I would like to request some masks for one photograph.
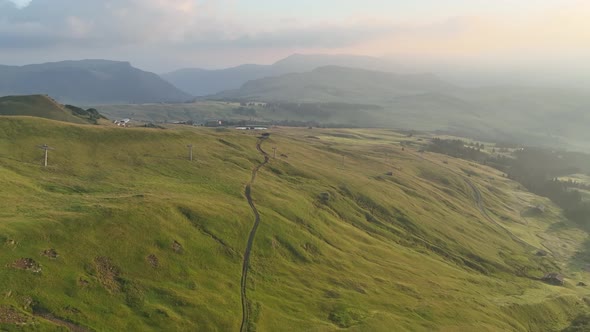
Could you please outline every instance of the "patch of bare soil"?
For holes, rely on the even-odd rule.
[[[51,259],[57,259],[59,256],[56,250],[52,248],[51,249],[47,249],[43,251],[42,251],[41,255],[45,256]]]
[[[117,292],[121,290],[121,285],[119,279],[120,273],[120,269],[112,263],[111,259],[107,257],[98,257],[94,259],[94,264],[98,279],[101,284],[105,289],[111,293]]]
[[[151,254],[146,258],[150,265],[154,268],[160,267],[159,266],[159,261],[158,257],[154,254]]]
[[[184,248],[183,247],[180,243],[175,240],[172,245],[172,248],[174,252],[178,253],[182,253],[184,252]]]
[[[78,284],[79,286],[85,288],[83,287],[88,287],[90,283],[89,281],[81,277],[80,277],[78,281]]]
[[[36,313],[36,316],[40,317],[46,320],[53,322],[53,323],[66,328],[70,331],[75,332],[89,332],[90,330],[88,329],[66,320],[60,318],[48,312],[39,312],[41,313]]]
[[[11,267],[15,268],[16,269],[30,271],[36,273],[40,273],[42,269],[40,265],[34,260],[30,258],[22,258],[12,263]]]
[[[6,306],[2,305],[4,306],[0,306],[0,323],[5,324],[25,325],[30,321],[29,317],[21,313],[12,306]]]

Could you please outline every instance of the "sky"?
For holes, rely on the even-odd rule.
[[[164,72],[184,67],[219,68],[248,63],[268,64],[294,53],[358,54],[431,64],[505,67],[560,68],[573,72],[590,69],[586,63],[590,53],[590,1],[580,0],[288,0],[0,0],[0,64],[16,65],[73,59],[97,58],[129,61],[138,67],[157,72]]]

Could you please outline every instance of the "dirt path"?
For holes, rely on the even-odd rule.
[[[247,286],[247,277],[249,266],[249,261],[253,243],[260,221],[260,215],[254,203],[251,195],[252,189],[252,185],[256,178],[258,171],[268,163],[270,159],[269,155],[261,147],[264,137],[256,143],[256,148],[264,157],[264,161],[258,165],[253,169],[251,179],[245,188],[245,195],[255,217],[254,224],[250,232],[244,255],[242,268],[241,285],[242,316],[240,331],[243,332],[247,331],[249,320],[249,312],[248,301],[246,292]]]
[[[482,194],[480,190],[470,179],[464,178],[465,181],[470,187],[475,194],[476,204],[477,207],[485,218],[492,223],[496,225],[502,229],[515,241],[527,247],[532,247],[530,244],[524,241],[515,235],[509,230],[492,218],[487,211],[483,203]]]
[[[77,325],[68,321],[59,318],[50,313],[46,312],[41,312],[37,313],[34,313],[34,316],[39,317],[52,322],[57,325],[67,328],[69,331],[76,332],[89,332],[92,330]]]
[[[526,247],[532,248],[533,246],[525,241],[521,239],[505,227],[491,217],[487,211],[483,203],[483,198],[482,194],[480,190],[471,180],[455,170],[450,167],[445,166],[431,160],[421,155],[414,153],[410,152],[410,154],[415,156],[421,159],[443,168],[449,171],[463,179],[471,189],[475,196],[475,200],[476,206],[480,212],[485,218],[487,220],[501,229],[513,240],[518,243]]]

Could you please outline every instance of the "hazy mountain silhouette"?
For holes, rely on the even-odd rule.
[[[376,58],[364,56],[340,55],[310,55],[294,54],[271,65],[258,65],[248,64],[230,68],[217,70],[195,69],[181,69],[161,76],[185,92],[198,96],[204,96],[238,88],[248,81],[268,77],[278,76],[290,73],[300,73],[310,71],[323,66],[339,66],[375,70],[385,70],[394,69],[389,62]]]
[[[191,96],[181,91],[155,74],[132,67],[130,63],[102,60],[84,60],[80,61],[68,61],[20,66],[0,66],[0,95],[18,95],[47,94],[61,102],[84,104],[125,103],[178,102],[189,100]]]

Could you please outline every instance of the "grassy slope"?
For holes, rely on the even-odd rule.
[[[81,124],[87,122],[75,116],[68,110],[48,97],[43,95],[31,95],[29,96],[16,96],[0,97],[0,115],[6,116],[8,115],[15,116],[29,116],[40,117],[55,120]]]
[[[520,190],[493,170],[436,155],[400,150],[398,143],[406,138],[388,131],[322,131],[276,129],[263,147],[269,152],[274,145],[282,156],[260,171],[252,193],[262,219],[252,254],[248,287],[258,331],[304,330],[331,331],[347,326],[356,331],[425,330],[552,330],[567,326],[567,322],[585,308],[580,298],[584,293],[570,284],[587,276],[567,265],[586,237],[559,218],[559,211],[546,201],[550,213],[540,218],[520,218],[520,210],[540,199]],[[159,130],[88,127],[27,118],[0,118],[0,199],[8,203],[0,212],[0,278],[3,289],[0,304],[12,306],[26,314],[31,311],[30,299],[57,316],[97,330],[238,330],[241,316],[239,290],[241,256],[254,218],[242,193],[252,167],[262,159],[255,149],[255,134],[241,132],[194,129]],[[477,172],[469,178],[481,189],[485,204],[497,224],[485,220],[477,208],[463,170]],[[552,287],[531,279],[560,268],[571,276],[568,287]],[[33,258],[43,266],[40,274],[9,268],[13,261],[26,257]],[[52,145],[49,169],[39,167],[41,153],[34,148],[40,141]],[[96,257],[108,257],[119,272],[117,276],[102,271]],[[198,147],[193,164],[185,160],[186,145],[192,143]],[[55,261],[44,257],[39,252],[54,247],[60,255]],[[533,257],[537,248],[546,248],[553,254],[546,258]],[[531,245],[522,245],[505,234],[509,229]],[[156,254],[160,265],[154,269],[146,258]],[[185,250],[179,254],[171,248],[174,241],[181,243]],[[327,204],[317,200],[321,192],[331,193]],[[52,323],[35,318],[49,329]]]

